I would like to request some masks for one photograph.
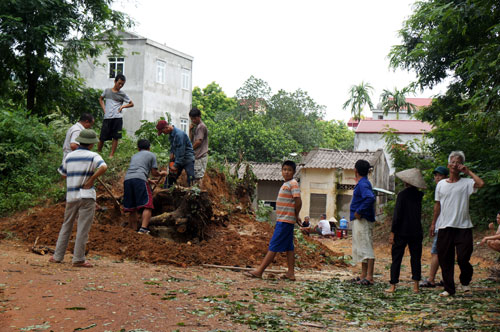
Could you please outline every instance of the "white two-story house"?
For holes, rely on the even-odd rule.
[[[173,125],[187,132],[189,123],[189,118],[188,114],[192,104],[192,75],[193,57],[162,44],[129,32],[121,32],[123,54],[113,54],[109,51],[105,51],[96,59],[88,59],[80,62],[78,68],[81,75],[85,80],[87,86],[98,89],[104,89],[113,87],[115,75],[122,72],[126,77],[126,83],[122,90],[131,98],[135,106],[124,110],[124,128],[130,136],[141,126],[140,120],[156,121],[161,117],[166,117],[165,113],[169,112]]]

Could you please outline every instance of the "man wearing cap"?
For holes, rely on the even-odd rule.
[[[175,177],[165,183],[165,187],[169,187],[174,184],[184,168],[187,175],[188,186],[190,186],[195,177],[194,174],[194,163],[195,159],[194,152],[191,142],[187,134],[181,130],[175,127],[164,120],[159,120],[156,126],[159,135],[164,134],[169,135],[169,139],[171,148],[170,153],[170,161],[175,163],[170,167],[169,171],[174,173]]]
[[[75,140],[79,143],[79,147],[74,151],[69,153],[63,163],[61,173],[66,179],[67,186],[66,205],[64,219],[58,238],[54,255],[48,260],[53,263],[60,263],[64,258],[65,254],[72,231],[74,221],[78,217],[76,238],[72,262],[74,267],[92,267],[92,264],[85,259],[85,249],[88,238],[88,234],[94,217],[96,194],[94,187],[94,181],[107,170],[107,166],[100,155],[91,151],[95,143],[99,142],[96,133],[90,129],[83,129]]]
[[[469,212],[469,196],[485,185],[484,181],[476,175],[464,165],[466,155],[461,151],[452,151],[448,158],[449,178],[439,182],[435,191],[435,202],[433,218],[430,230],[433,237],[436,226],[439,230],[437,244],[438,257],[443,279],[444,291],[438,295],[445,297],[455,295],[454,269],[455,257],[461,271],[460,278],[463,293],[470,291],[470,281],[472,280],[473,270],[470,260],[473,250],[472,224]],[[461,172],[472,178],[460,177]]]
[[[392,246],[392,256],[390,288],[385,291],[393,294],[399,281],[400,271],[402,259],[407,245],[411,256],[411,263],[412,279],[414,282],[413,290],[415,294],[419,292],[419,282],[421,278],[421,263],[423,232],[421,222],[421,214],[423,193],[417,188],[426,189],[427,186],[420,171],[417,167],[396,173],[395,176],[404,182],[405,188],[398,194],[392,220],[392,224],[389,242]]]
[[[432,288],[436,287],[435,277],[439,268],[439,262],[437,252],[437,238],[439,218],[436,223],[435,234],[433,238],[433,242],[431,250],[431,262],[429,274],[429,278],[420,284],[420,287],[427,288]],[[436,185],[442,180],[447,178],[449,173],[448,169],[443,166],[439,166],[434,169],[433,173],[434,177],[434,181]],[[443,286],[442,281],[437,286]]]

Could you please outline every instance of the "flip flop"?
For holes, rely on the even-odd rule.
[[[77,267],[92,268],[93,266],[89,261],[85,261],[83,262],[79,262],[73,263],[73,267]]]
[[[357,283],[360,285],[366,286],[370,286],[374,284],[373,282],[368,280],[369,279],[363,279]]]
[[[430,282],[427,279],[426,281],[419,284],[419,287],[426,288],[435,288],[436,286],[435,282],[434,284]]]
[[[254,274],[249,271],[246,271],[242,273],[247,277],[261,279],[263,278],[260,276],[258,276]]]
[[[61,261],[54,260],[56,259],[52,256],[49,260],[50,263],[61,263]]]
[[[295,277],[291,278],[286,275],[283,275],[279,278],[283,280],[296,281],[296,278]]]
[[[360,277],[357,277],[352,279],[346,280],[349,282],[353,283],[357,283],[361,281]]]

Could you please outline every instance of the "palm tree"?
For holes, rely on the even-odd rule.
[[[348,108],[351,104],[351,114],[353,115],[353,119],[359,121],[361,118],[361,113],[364,105],[367,104],[371,110],[373,106],[370,95],[373,91],[373,87],[368,83],[364,83],[363,81],[358,85],[353,85],[350,89],[349,93],[350,97],[343,105],[344,110]]]
[[[394,91],[390,91],[384,88],[381,98],[382,108],[384,112],[384,115],[387,115],[391,110],[396,112],[396,119],[399,119],[399,112],[402,110],[406,110],[410,114],[418,109],[415,105],[409,102],[407,102],[406,97],[409,93],[414,93],[414,90],[409,87],[406,87],[400,90],[394,87]]]

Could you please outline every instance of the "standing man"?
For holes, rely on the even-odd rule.
[[[469,261],[473,250],[472,224],[469,212],[469,198],[471,194],[477,192],[477,189],[484,186],[484,181],[467,168],[464,164],[465,160],[465,154],[461,151],[454,151],[450,153],[448,160],[449,178],[438,183],[435,192],[435,202],[433,218],[430,230],[431,236],[433,236],[436,228],[436,222],[439,216],[437,247],[439,263],[442,271],[442,275],[444,286],[444,291],[439,295],[445,297],[455,294],[454,270],[455,256],[456,250],[457,260],[461,272],[460,277],[463,292],[471,291],[469,284],[472,278],[473,272],[473,268]],[[460,172],[461,172],[472,178],[460,178]]]
[[[363,160],[358,160],[355,165],[355,178],[357,183],[354,190],[350,208],[350,218],[352,225],[352,256],[355,263],[362,262],[362,268],[360,276],[353,280],[362,285],[373,285],[374,262],[375,260],[373,246],[373,230],[375,219],[375,212],[374,208],[375,196],[370,182],[367,177],[370,167],[369,161]]]
[[[183,169],[185,169],[187,176],[188,186],[191,186],[191,184],[194,179],[194,165],[195,159],[193,147],[186,133],[170,124],[164,120],[159,120],[156,126],[159,135],[164,134],[168,134],[171,148],[170,155],[170,161],[175,163],[168,170],[176,175],[172,180],[168,180],[165,184],[166,189],[167,188],[174,184],[181,174]]]
[[[134,104],[130,99],[127,94],[122,91],[121,90],[127,80],[123,74],[116,74],[113,88],[106,88],[98,100],[104,113],[104,118],[100,135],[98,147],[98,152],[101,152],[105,141],[112,140],[112,145],[109,157],[113,158],[118,145],[118,140],[122,138],[123,117],[122,110],[125,108],[129,108],[134,106]]]
[[[194,107],[189,111],[189,116],[191,121],[190,132],[190,137],[194,151],[195,156],[194,171],[195,181],[200,181],[203,177],[206,170],[207,163],[208,157],[208,131],[206,126],[201,119],[201,113],[199,109]]]
[[[65,254],[72,231],[74,222],[78,217],[77,226],[77,231],[72,262],[74,267],[92,267],[91,263],[85,260],[85,249],[90,229],[93,221],[95,210],[96,192],[94,188],[94,181],[107,170],[107,166],[99,154],[91,151],[94,145],[98,141],[96,133],[90,129],[86,129],[81,131],[76,140],[79,144],[79,148],[68,154],[62,165],[62,174],[66,179],[67,186],[66,203],[64,221],[60,230],[54,255],[48,261],[52,263],[60,263],[64,258]]]
[[[82,130],[89,129],[93,126],[94,122],[94,118],[91,114],[87,113],[83,113],[80,117],[79,121],[68,129],[63,146],[63,157],[62,162],[63,163],[69,153],[75,150],[79,147],[79,143],[76,140]],[[62,163],[58,171],[62,174]]]

